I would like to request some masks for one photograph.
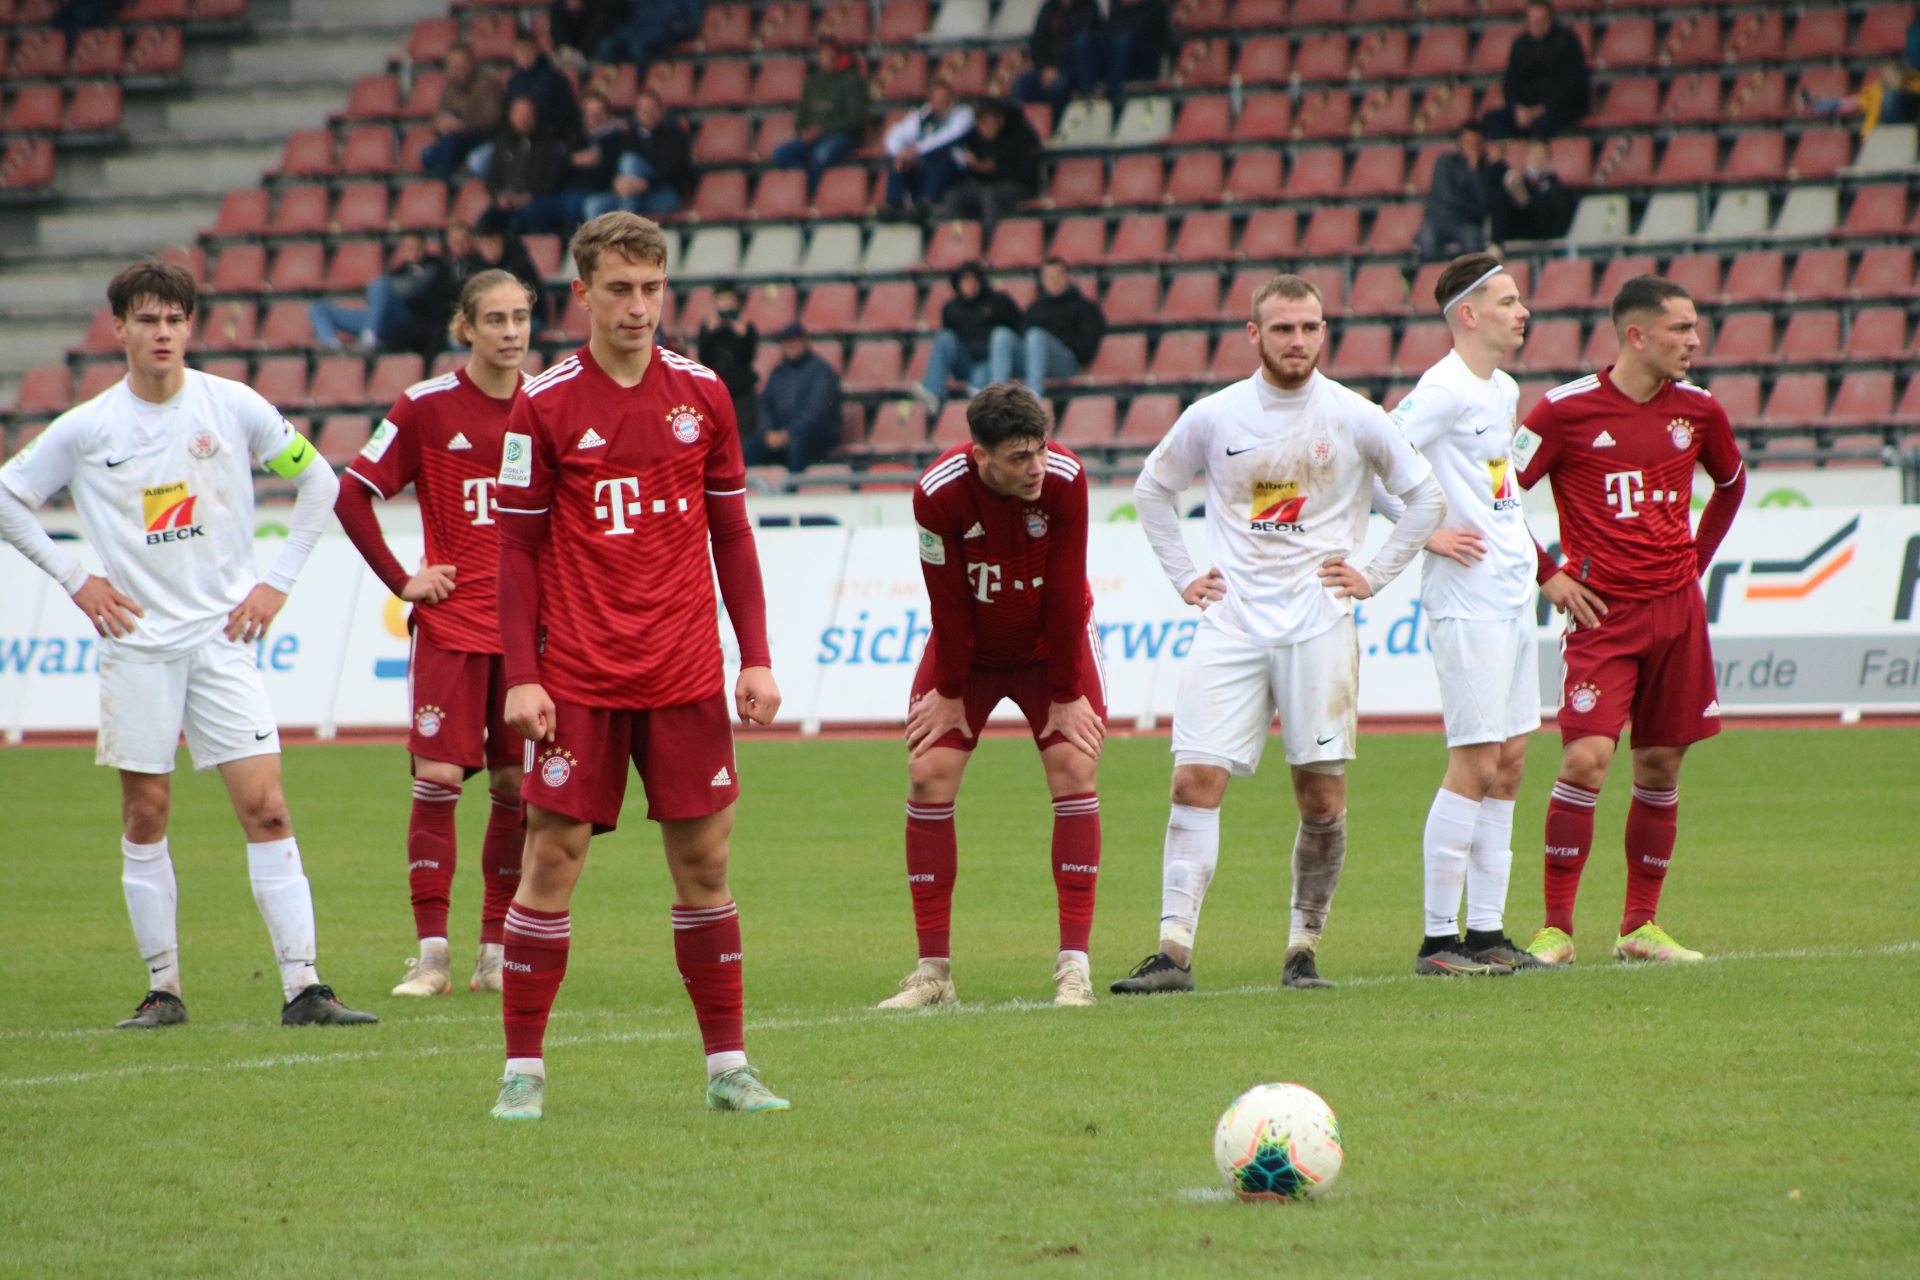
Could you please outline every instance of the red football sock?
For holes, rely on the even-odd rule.
[[[519,884],[525,839],[524,808],[519,794],[490,792],[491,809],[482,847],[482,866],[484,890],[479,939],[482,944],[502,944],[505,917]]]
[[[414,799],[410,817],[407,844],[411,896],[418,938],[445,938],[448,934],[449,897],[457,855],[456,805],[461,793],[459,788],[417,778],[413,782]]]
[[[908,802],[905,840],[907,868],[921,959],[950,957],[950,924],[952,896],[957,869],[957,845],[954,822],[954,804],[930,805]]]
[[[510,906],[504,923],[503,1006],[507,1058],[541,1058],[544,1033],[553,1003],[566,972],[570,939],[570,917],[568,911],[542,912],[515,904]]]
[[[743,955],[736,904],[729,902],[720,907],[703,908],[675,905],[671,911],[677,966],[692,1002],[707,1054],[744,1051],[743,1016]]]
[[[1621,936],[1627,935],[1654,919],[1675,843],[1677,830],[1677,789],[1657,792],[1634,785],[1625,827],[1627,879]]]
[[[1101,842],[1098,795],[1090,793],[1056,798],[1053,802],[1055,817],[1051,847],[1059,911],[1060,950],[1086,952],[1093,918]]]
[[[1559,778],[1552,789],[1545,827],[1544,887],[1546,925],[1572,934],[1574,905],[1580,878],[1592,846],[1595,808],[1599,794]]]

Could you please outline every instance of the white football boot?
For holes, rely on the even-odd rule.
[[[915,970],[899,983],[900,993],[881,1002],[878,1007],[883,1009],[912,1010],[943,1004],[957,1004],[957,998],[951,976],[950,962],[946,960],[927,960],[923,959]]]
[[[1096,1004],[1087,962],[1062,954],[1057,961],[1054,976],[1056,987],[1055,1005],[1066,1007],[1084,1007]]]

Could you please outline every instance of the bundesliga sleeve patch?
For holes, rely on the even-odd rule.
[[[946,553],[943,539],[939,535],[916,524],[919,556],[927,564],[943,567],[946,562]]]
[[[504,437],[501,468],[497,482],[503,486],[529,487],[531,483],[531,438],[528,434],[509,432]]]
[[[373,432],[361,452],[361,456],[373,463],[379,463],[397,436],[397,428],[389,419],[383,418]]]
[[[1542,438],[1525,426],[1521,426],[1514,436],[1512,444],[1512,455],[1523,471],[1529,467],[1542,442]]]

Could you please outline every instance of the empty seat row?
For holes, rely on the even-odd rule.
[[[93,132],[119,129],[122,117],[122,92],[119,83],[95,81],[79,85],[69,96],[56,84],[31,84],[21,86],[6,108],[2,127],[8,132]]]
[[[81,31],[69,51],[65,32],[51,29],[28,30],[12,38],[10,50],[7,37],[0,33],[0,64],[9,76],[30,79],[55,79],[66,76],[153,76],[180,72],[184,57],[184,39],[178,26],[146,26],[129,31],[113,28]]]
[[[1900,402],[1895,401],[1896,375],[1886,371],[1867,371],[1846,374],[1829,399],[1829,379],[1826,373],[1788,373],[1776,377],[1764,397],[1761,376],[1754,374],[1724,374],[1712,378],[1707,387],[1727,412],[1736,428],[1821,426],[1832,429],[1865,429],[1910,428],[1920,423],[1920,374],[1907,380]]]
[[[354,234],[389,230],[416,231],[440,229],[451,215],[469,223],[488,205],[488,196],[479,180],[468,180],[450,206],[447,185],[434,179],[402,185],[396,197],[385,182],[359,182],[342,187],[336,200],[325,185],[309,184],[282,187],[277,206],[266,188],[243,188],[226,193],[211,236],[225,238],[282,235]]]
[[[55,171],[55,149],[52,139],[41,137],[17,139],[7,143],[0,155],[0,189],[15,190],[51,187]]]
[[[1661,274],[1685,287],[1701,305],[1773,303],[1915,296],[1913,251],[1909,245],[1868,247],[1851,268],[1846,248],[1817,248],[1801,251],[1789,271],[1784,254],[1777,250],[1754,250],[1737,254],[1727,263],[1715,253],[1676,254],[1661,268],[1652,256],[1628,255],[1607,262],[1596,288],[1594,259],[1552,258],[1544,265],[1537,288],[1525,301],[1536,311],[1605,309],[1624,280],[1640,274]]]
[[[1577,244],[1598,244],[1634,241],[1645,243],[1703,240],[1737,240],[1769,237],[1809,238],[1829,235],[1840,226],[1838,188],[1830,186],[1802,186],[1789,189],[1775,214],[1769,192],[1764,189],[1723,189],[1718,192],[1710,218],[1702,224],[1700,194],[1692,191],[1665,191],[1652,195],[1636,225],[1626,195],[1592,194],[1582,197],[1567,238]]]
[[[121,25],[137,25],[159,23],[230,21],[246,17],[249,0],[124,0],[113,19]],[[0,0],[0,26],[38,27],[49,23],[62,6],[62,0]]]

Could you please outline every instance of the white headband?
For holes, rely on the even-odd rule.
[[[1503,264],[1497,264],[1457,294],[1443,306],[1442,311],[1443,316],[1472,293],[1478,289],[1494,276],[1508,270]]]

